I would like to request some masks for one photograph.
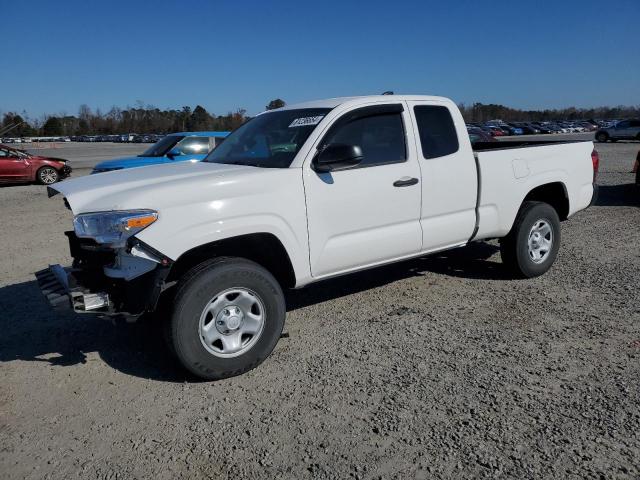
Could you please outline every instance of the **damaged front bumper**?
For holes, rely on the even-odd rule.
[[[59,174],[61,179],[62,179],[66,178],[70,176],[72,172],[72,168],[69,164],[65,164],[60,170]]]
[[[172,284],[166,282],[172,262],[134,238],[125,248],[115,250],[102,247],[91,241],[80,239],[72,232],[65,232],[69,240],[71,254],[74,259],[72,268],[53,265],[35,274],[42,292],[53,308],[57,310],[72,310],[78,313],[90,313],[111,316],[137,317],[146,312],[155,310],[160,294]]]
[[[69,268],[65,268],[57,264],[35,273],[36,278],[42,292],[52,307],[56,310],[65,310],[72,309],[79,313],[91,313],[98,310],[101,312],[108,311],[113,306],[109,298],[109,294],[105,292],[91,292],[77,283],[73,274],[73,270]]]

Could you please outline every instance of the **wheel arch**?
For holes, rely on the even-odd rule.
[[[520,205],[520,209],[524,203],[528,201],[538,201],[550,204],[556,211],[561,221],[567,220],[570,210],[570,205],[568,193],[566,186],[563,182],[558,181],[543,184],[535,187],[528,192],[523,199]]]
[[[177,280],[185,273],[195,266],[209,259],[222,256],[232,256],[244,258],[253,261],[266,269],[273,275],[284,289],[296,286],[296,274],[290,257],[282,242],[273,233],[261,232],[230,237],[197,246],[183,253],[172,265],[167,281]]]
[[[57,179],[59,180],[61,173],[61,169],[59,169],[52,165],[48,163],[45,163],[35,167],[35,171],[32,170],[32,175],[33,181],[43,183],[40,178],[40,173],[43,169],[48,168],[49,168],[55,171],[58,176]],[[54,182],[52,183],[57,183],[57,180]]]

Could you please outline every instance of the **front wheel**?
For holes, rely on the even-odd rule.
[[[239,375],[256,367],[268,357],[280,338],[284,325],[286,311],[283,292],[277,281],[266,269],[251,261],[239,258],[225,257],[206,262],[197,266],[184,276],[178,288],[168,330],[168,340],[177,357],[185,368],[198,377],[209,380],[215,380]]]
[[[50,185],[56,183],[59,179],[59,175],[57,170],[52,167],[46,166],[39,169],[36,174],[36,180],[41,184],[46,185]]]
[[[604,132],[601,132],[596,134],[596,139],[598,142],[605,143],[609,138],[608,134]]]
[[[518,277],[531,278],[544,274],[551,266],[555,260],[559,249],[561,239],[559,218],[556,210],[547,203],[531,201],[523,203],[512,228],[508,235],[502,239],[500,244],[502,260],[506,267]]]

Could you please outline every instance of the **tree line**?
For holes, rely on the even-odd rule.
[[[100,109],[92,110],[88,105],[82,104],[77,115],[46,115],[40,120],[31,120],[24,114],[9,111],[3,115],[0,131],[0,136],[11,137],[52,136],[68,136],[130,133],[146,134],[151,133],[161,134],[182,131],[204,131],[208,130],[227,131],[234,130],[250,118],[242,108],[224,115],[215,115],[199,105],[192,109],[188,105],[178,109],[160,109],[156,107],[139,105],[122,109],[115,107],[104,113]],[[589,119],[615,119],[640,117],[640,106],[628,106],[585,108],[572,107],[561,109],[529,110],[514,109],[500,104],[489,104],[475,103],[471,105],[458,105],[466,122],[483,122],[494,119],[501,119],[507,121],[543,121]],[[285,106],[285,101],[278,98],[271,101],[264,107],[268,110]]]
[[[506,121],[564,121],[598,119],[608,120],[612,119],[635,118],[640,117],[640,106],[628,106],[585,108],[570,107],[561,109],[527,110],[515,109],[498,104],[489,104],[475,103],[471,105],[460,104],[459,107],[466,122],[482,123],[494,119],[500,119]]]
[[[15,112],[8,112],[3,115],[0,131],[0,137],[70,136],[133,133],[142,134],[162,134],[183,131],[233,131],[249,119],[244,108],[222,115],[211,114],[199,104],[193,110],[188,105],[178,109],[170,109],[162,110],[156,107],[140,105],[123,109],[115,107],[104,113],[99,108],[94,111],[85,103],[80,107],[77,115],[45,115],[41,121],[34,121],[27,118],[26,114],[21,115]],[[274,99],[266,106],[266,110],[283,107],[286,103],[280,99]]]

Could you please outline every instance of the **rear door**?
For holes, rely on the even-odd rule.
[[[330,144],[360,145],[365,157],[360,165],[344,170],[318,174],[308,163],[305,167],[304,182],[307,206],[311,272],[314,277],[327,276],[420,253],[422,234],[419,220],[421,200],[420,173],[414,144],[407,133],[411,127],[410,118],[404,103],[376,104],[350,110],[336,119],[319,141],[318,149]]]
[[[628,121],[621,121],[616,124],[612,132],[612,137],[620,139],[624,139],[632,137],[631,132],[631,122],[627,120]]]
[[[423,251],[432,251],[467,242],[474,232],[476,218],[475,209],[478,191],[477,186],[478,182],[475,161],[470,142],[465,138],[459,140],[457,132],[466,132],[464,121],[455,105],[440,102],[435,101],[413,101],[409,102],[422,178],[421,186],[422,194],[421,223],[423,235]]]
[[[0,147],[0,179],[7,181],[17,181],[30,179],[31,173],[31,167],[27,158],[18,156],[14,151]]]

